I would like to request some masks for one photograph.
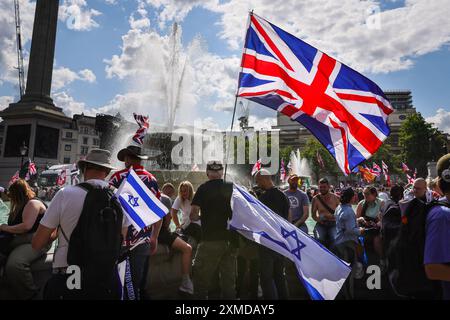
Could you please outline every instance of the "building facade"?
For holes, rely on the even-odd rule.
[[[72,123],[69,127],[62,130],[59,148],[59,163],[64,164],[74,163],[84,156],[86,156],[89,151],[94,148],[99,148],[100,144],[100,138],[98,133],[95,128],[95,117],[87,116],[83,114],[79,115],[74,115]]]

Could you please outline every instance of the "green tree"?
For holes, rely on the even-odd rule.
[[[392,154],[391,147],[389,143],[383,143],[377,151],[372,157],[362,163],[362,164],[372,168],[374,162],[375,163],[382,167],[382,160],[389,168],[389,174],[399,174],[402,172],[400,168],[401,164],[401,159],[400,155]]]
[[[331,175],[340,173],[340,169],[339,169],[335,160],[328,151],[318,140],[314,138],[310,138],[307,142],[304,148],[301,153],[303,157],[307,159],[311,167],[311,169],[316,181],[320,178],[321,175]],[[322,168],[317,159],[317,153],[319,153],[324,163],[324,168]]]
[[[407,164],[412,170],[417,167],[418,176],[427,177],[427,163],[431,161],[435,161],[445,153],[444,147],[445,140],[444,136],[435,128],[429,123],[428,124],[420,113],[416,113],[409,115],[400,128],[399,137],[399,144],[401,148],[401,160]]]

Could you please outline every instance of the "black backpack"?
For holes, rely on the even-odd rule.
[[[117,200],[113,197],[113,193],[111,189],[98,187],[87,183],[82,183],[77,185],[87,191],[81,215],[76,226],[71,235],[68,248],[67,261],[69,265],[76,265],[80,267],[81,271],[81,290],[75,295],[81,299],[105,299],[109,300],[120,299],[121,295],[117,272],[117,263],[121,253],[122,237],[122,228],[123,212],[121,207]],[[67,239],[63,231],[63,236]]]
[[[426,218],[431,209],[436,206],[444,206],[449,207],[449,203],[434,201],[428,204],[418,199],[413,199],[406,208],[402,216],[402,223],[397,236],[392,242],[387,254],[388,258],[388,269],[390,282],[396,294],[400,296],[417,299],[439,299],[442,293],[440,284],[436,281],[429,280],[425,274],[424,261],[424,255],[426,235]]]

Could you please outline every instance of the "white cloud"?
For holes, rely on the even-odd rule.
[[[183,20],[192,9],[196,6],[208,6],[212,3],[219,3],[215,0],[145,0],[148,4],[159,10],[159,24],[161,28],[164,28],[169,21],[175,21],[179,22]]]
[[[447,110],[443,108],[439,108],[436,112],[436,114],[430,117],[426,118],[426,122],[432,123],[440,130],[446,133],[450,134],[450,111]]]
[[[89,69],[83,69],[77,73],[66,67],[61,67],[54,69],[53,73],[52,82],[52,91],[56,91],[63,88],[71,83],[76,80],[83,81],[91,83],[95,82],[96,78],[95,74]]]
[[[18,73],[16,69],[17,65],[17,54],[14,5],[12,1],[0,1],[0,74],[0,85],[5,82],[16,84],[18,83]],[[20,0],[21,32],[22,45],[24,49],[31,38],[34,19],[35,2],[24,0]],[[28,52],[24,50],[24,60],[25,70],[27,70],[28,60]]]
[[[254,127],[255,130],[262,130],[260,129],[266,130],[270,130],[272,126],[276,126],[276,117],[266,117],[262,118],[254,115],[250,115],[248,121],[248,123],[250,127]]]
[[[149,4],[159,9],[159,19],[162,24],[175,20],[180,21],[196,6],[201,6],[206,9],[221,14],[219,24],[222,29],[219,35],[233,50],[241,50],[248,10],[253,10],[294,35],[304,40],[362,72],[384,73],[412,68],[417,57],[437,50],[450,43],[450,20],[447,15],[450,10],[450,2],[446,0],[427,1],[423,0],[407,0],[404,7],[379,12],[379,1],[373,0],[362,1],[358,0],[343,0],[339,1],[321,0],[252,0],[248,1],[232,0],[219,2],[214,0],[199,1],[195,0],[186,1],[178,0],[146,0]],[[378,20],[380,28],[376,28]]]
[[[145,3],[141,1],[139,1],[138,8],[135,13],[131,14],[129,18],[129,22],[131,29],[146,29],[150,27],[150,21],[148,17],[148,13],[146,9],[145,8]],[[137,18],[135,18],[135,14],[136,15],[140,16]]]
[[[66,22],[67,28],[77,31],[88,31],[94,28],[99,27],[99,24],[93,19],[97,16],[103,14],[99,11],[94,9],[88,8],[88,3],[84,0],[64,0],[59,9],[59,17],[62,21]]]
[[[126,79],[127,91],[135,95],[139,93],[148,98],[146,105],[150,108],[159,108],[167,111],[171,105],[175,105],[178,100],[180,107],[176,113],[176,118],[184,122],[193,121],[201,112],[201,108],[205,109],[222,110],[227,109],[227,105],[233,104],[239,68],[239,58],[235,57],[222,58],[209,52],[201,38],[196,38],[186,46],[181,45],[181,27],[173,25],[172,34],[163,37],[154,31],[138,29],[130,22],[131,29],[122,37],[122,52],[118,55],[113,55],[110,60],[105,60],[107,77],[111,78]],[[164,117],[157,120],[165,122]],[[184,79],[179,82],[182,74]],[[201,100],[202,105],[198,105]],[[173,33],[176,28],[177,32]]]
[[[14,97],[10,96],[0,96],[0,110],[2,110],[7,107],[8,107],[8,105],[14,101]]]
[[[95,113],[87,109],[85,103],[81,102],[75,101],[75,99],[66,92],[64,90],[63,92],[59,92],[52,95],[55,105],[62,108],[65,114],[70,117],[74,115],[75,114],[80,114],[83,112],[87,115],[91,115],[91,116],[95,115]]]
[[[90,83],[94,83],[96,81],[96,77],[92,70],[88,69],[84,69],[78,72],[80,78],[79,79],[83,81],[86,81]]]

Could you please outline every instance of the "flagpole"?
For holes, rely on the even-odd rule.
[[[239,83],[236,92],[234,106],[231,124],[230,131],[230,138],[227,144],[226,157],[225,162],[224,177],[224,181],[226,181],[227,170],[228,164],[229,152],[231,139],[231,135],[233,131],[234,122],[236,111],[238,95],[239,87]],[[245,32],[246,34],[244,38],[244,43],[242,52],[245,53],[246,50],[245,47],[248,31],[250,25],[251,19],[252,14],[253,16],[253,11],[252,9],[249,13],[249,14],[246,31]],[[243,54],[241,57],[241,68],[240,72],[242,72],[242,64]],[[234,143],[234,138],[233,141]],[[233,147],[234,149],[234,144]]]

